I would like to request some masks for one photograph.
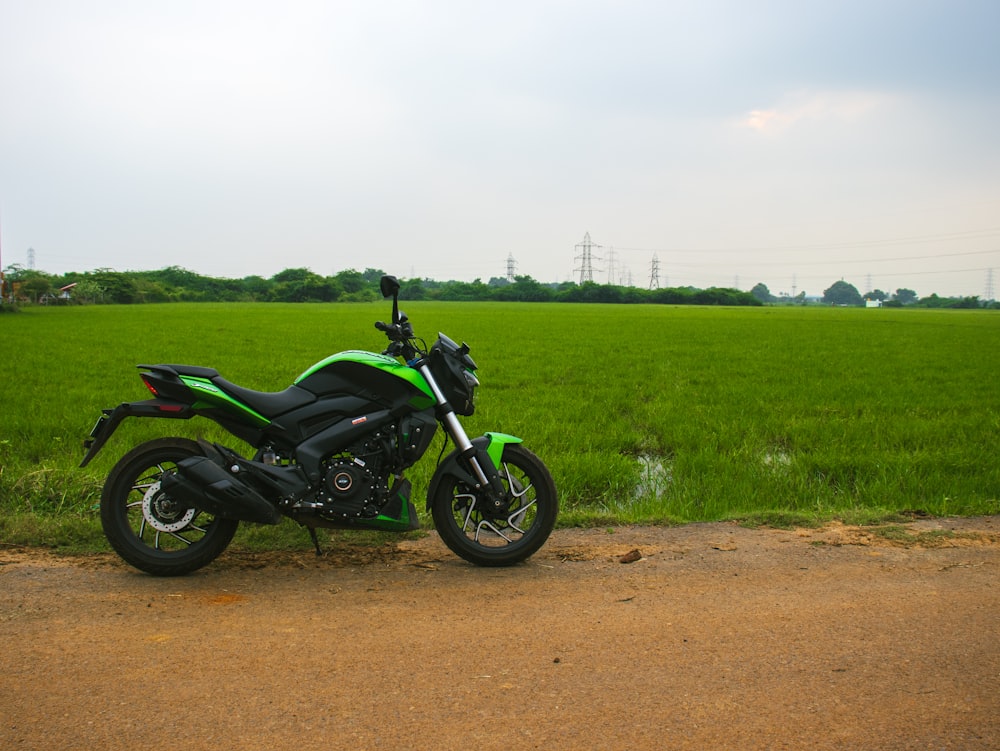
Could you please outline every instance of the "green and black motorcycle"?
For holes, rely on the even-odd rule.
[[[430,482],[426,504],[442,540],[454,553],[479,566],[505,566],[521,562],[537,551],[548,538],[557,517],[557,491],[545,464],[514,436],[492,432],[470,440],[456,415],[471,416],[478,382],[469,349],[441,334],[430,348],[414,336],[412,325],[398,306],[399,282],[390,275],[381,279],[383,297],[392,297],[392,322],[375,324],[390,340],[383,354],[345,350],[310,367],[282,392],[259,392],[225,381],[214,368],[183,365],[140,365],[140,375],[154,398],[105,409],[90,435],[81,468],[91,462],[125,417],[183,419],[207,417],[256,449],[251,459],[221,445],[181,438],[162,438],[143,443],[126,454],[112,469],[103,488],[100,509],[103,529],[113,548],[130,564],[155,576],[186,575],[214,560],[229,545],[240,521],[275,525],[285,515],[307,528],[320,554],[315,528],[357,528],[404,531],[420,526],[404,474],[429,448],[439,422],[456,447],[439,465]]]

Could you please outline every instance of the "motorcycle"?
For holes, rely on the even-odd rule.
[[[80,466],[87,467],[126,417],[173,419],[208,418],[256,450],[250,459],[220,444],[177,437],[152,439],[127,452],[110,471],[101,493],[100,514],[103,530],[114,550],[128,563],[152,575],[177,577],[208,565],[228,547],[240,523],[277,524],[286,516],[307,528],[318,556],[322,554],[316,528],[404,531],[420,528],[405,472],[427,452],[440,422],[446,437],[456,446],[437,466],[428,487],[427,509],[442,540],[457,556],[480,566],[508,566],[526,560],[545,543],[557,519],[557,490],[545,464],[512,435],[492,431],[470,440],[457,417],[473,415],[478,378],[469,347],[440,334],[431,347],[414,336],[412,324],[398,306],[400,284],[394,276],[383,276],[380,286],[383,298],[392,298],[392,322],[374,324],[390,341],[383,353],[352,350],[336,353],[310,367],[282,392],[259,392],[228,382],[213,368],[173,364],[137,365],[152,398],[104,409],[84,446],[86,453]]]

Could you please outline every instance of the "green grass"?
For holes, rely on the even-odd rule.
[[[439,329],[471,345],[483,385],[476,415],[464,422],[471,435],[494,429],[518,435],[549,464],[560,492],[562,524],[678,523],[722,519],[800,523],[830,518],[875,521],[910,511],[939,515],[1000,512],[1000,386],[1000,316],[988,311],[744,308],[474,303],[409,303],[404,306],[419,333],[431,340]],[[207,421],[127,420],[91,466],[79,471],[81,444],[102,408],[148,396],[134,366],[140,363],[177,362],[215,366],[226,378],[260,390],[281,390],[312,363],[339,349],[382,349],[384,340],[371,324],[389,314],[387,303],[323,305],[195,304],[28,309],[0,318],[0,541],[91,548],[101,540],[94,509],[106,471],[128,448],[151,437],[174,434],[206,437],[245,448]],[[291,523],[277,532],[245,531],[238,541],[249,546],[308,545],[306,534]],[[438,441],[411,474],[419,507],[439,449]]]

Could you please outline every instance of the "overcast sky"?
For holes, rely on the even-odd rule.
[[[0,262],[27,266],[31,247],[36,268],[53,273],[109,267],[126,271],[178,265],[205,275],[239,277],[304,266],[322,274],[372,267],[402,276],[468,280],[505,275],[511,256],[518,272],[542,281],[581,280],[583,235],[591,235],[593,280],[649,286],[656,261],[660,286],[769,286],[771,292],[819,294],[841,277],[860,289],[983,296],[991,281],[1000,289],[1000,2],[860,0],[529,2],[174,0],[164,3],[100,0],[0,0]]]

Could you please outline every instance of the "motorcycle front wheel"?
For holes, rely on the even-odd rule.
[[[228,546],[238,528],[238,521],[218,518],[175,501],[160,488],[160,480],[164,473],[172,471],[180,460],[202,453],[196,442],[181,438],[161,438],[144,443],[129,452],[112,469],[103,489],[100,508],[102,526],[109,543],[124,560],[144,572],[158,576],[178,576],[192,572],[211,562]]]
[[[509,566],[527,559],[543,545],[554,527],[558,510],[557,495],[554,481],[544,463],[534,454],[519,444],[509,444],[504,447],[499,473],[506,489],[506,504],[502,513],[491,512],[480,492],[451,477],[445,478],[437,488],[430,502],[435,527],[445,544],[457,555],[476,565],[492,567]]]

